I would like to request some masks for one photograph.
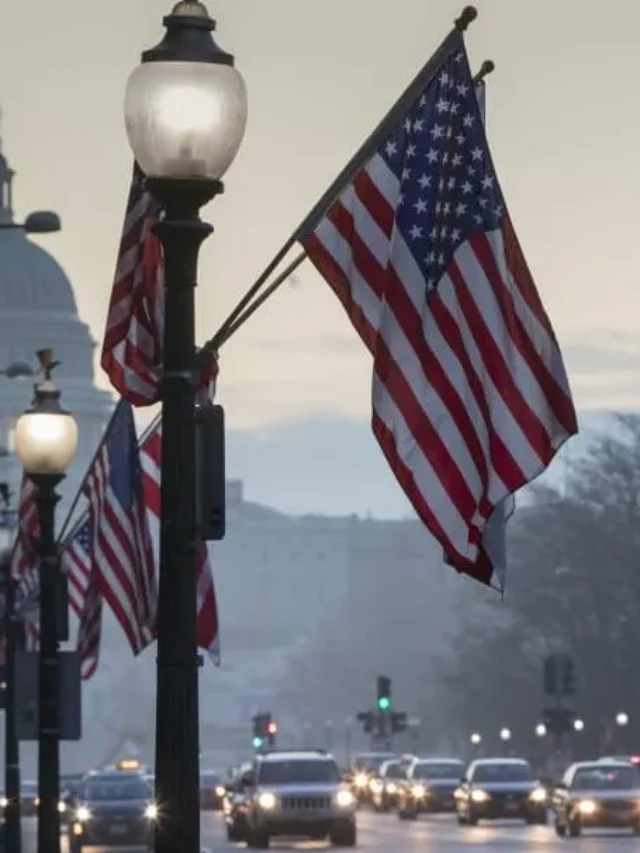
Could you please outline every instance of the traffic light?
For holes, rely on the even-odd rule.
[[[557,655],[550,655],[545,659],[544,666],[544,675],[543,677],[544,689],[545,696],[554,697],[559,694]]]
[[[408,718],[406,713],[402,712],[393,712],[391,720],[392,730],[393,733],[396,734],[402,733],[406,731],[408,727]]]
[[[365,734],[372,734],[374,722],[373,718],[373,714],[370,710],[365,712],[359,712],[357,715],[357,721],[363,724],[363,730]]]
[[[378,676],[377,681],[377,706],[380,711],[383,712],[389,711],[391,707],[391,679],[385,676]]]
[[[556,735],[562,735],[573,731],[576,718],[576,712],[570,709],[560,708],[547,709],[543,713],[543,722],[546,729],[549,733]]]
[[[564,663],[562,675],[562,695],[564,696],[571,697],[575,695],[576,691],[576,681],[574,663],[570,658],[567,658]]]
[[[276,737],[278,730],[277,723],[273,719],[269,718],[267,722],[266,731],[267,739],[270,746],[275,746]]]
[[[259,749],[263,746],[263,742],[262,738],[258,736],[254,736],[252,740],[252,744],[254,748],[254,749],[258,750]]]
[[[266,743],[270,746],[274,746],[278,730],[278,726],[276,722],[272,717],[271,713],[258,713],[252,719],[252,731],[253,737],[252,741],[254,748],[258,750],[262,748]]]

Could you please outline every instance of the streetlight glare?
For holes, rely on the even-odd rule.
[[[474,745],[479,745],[482,739],[480,734],[478,733],[472,733],[470,737],[471,743]]]
[[[580,719],[576,719],[574,722],[574,727],[575,731],[580,732],[584,730],[584,721]]]
[[[616,721],[617,725],[622,727],[627,725],[629,721],[628,715],[624,712],[619,712],[616,717]]]
[[[541,723],[536,726],[535,732],[538,737],[544,737],[547,733],[547,729],[545,725],[546,724]]]
[[[16,451],[27,474],[52,475],[64,474],[74,459],[78,444],[78,427],[73,417],[60,406],[59,399],[60,394],[52,380],[47,380],[36,388],[36,401],[33,407],[25,412],[17,421],[15,431]]]
[[[503,728],[500,732],[500,737],[503,741],[507,741],[510,740],[512,735],[510,729],[506,728]]]

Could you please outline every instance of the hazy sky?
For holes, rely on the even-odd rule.
[[[640,365],[640,243],[638,236],[640,121],[636,107],[640,62],[637,44],[639,0],[479,0],[480,15],[466,39],[474,68],[489,57],[498,65],[489,82],[489,136],[504,192],[531,266],[566,353],[579,407],[635,406],[639,399],[637,376]],[[210,334],[448,31],[464,3],[451,0],[323,0],[219,0],[208,7],[219,23],[219,44],[234,52],[249,89],[250,115],[246,142],[226,181],[226,195],[206,210],[217,231],[203,249],[198,305],[200,339]],[[73,280],[82,316],[101,339],[131,165],[122,119],[123,90],[141,49],[157,43],[168,0],[114,0],[100,5],[78,0],[8,3],[0,15],[0,94],[4,148],[17,172],[16,199],[19,215],[39,206],[56,209],[63,217],[64,233],[46,240]],[[221,388],[230,426],[247,428],[323,410],[365,418],[369,409],[370,363],[327,286],[304,264],[295,287],[286,288],[223,352]]]

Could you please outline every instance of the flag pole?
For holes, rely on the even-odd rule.
[[[450,46],[452,40],[460,34],[465,32],[478,15],[477,8],[467,5],[454,23],[454,27],[431,57],[425,64],[386,115],[354,155],[313,208],[292,234],[258,278],[241,299],[219,329],[213,338],[206,342],[200,353],[200,357],[216,350],[216,342],[227,339],[229,330],[258,293],[264,284],[282,262],[295,243],[304,238],[316,225],[348,183],[366,162],[371,158],[386,136],[389,127],[395,124],[413,101],[428,84],[436,72],[442,56]]]

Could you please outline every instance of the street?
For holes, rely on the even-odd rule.
[[[459,828],[452,817],[422,818],[414,823],[401,823],[392,815],[378,815],[364,810],[358,813],[359,848],[384,853],[432,853],[458,853],[481,848],[484,853],[524,853],[528,851],[583,851],[587,853],[624,853],[638,847],[638,838],[626,833],[602,832],[587,833],[580,839],[561,840],[557,838],[551,826],[545,827],[505,823],[483,824],[475,828]],[[235,850],[244,850],[246,845],[231,845],[226,841],[221,815],[205,811],[202,815],[202,853],[230,853]],[[317,842],[285,842],[273,841],[270,848],[277,850],[295,849],[302,850],[314,850],[329,849],[326,844]],[[35,838],[35,819],[24,820],[24,842],[23,853],[36,853]],[[116,848],[92,848],[93,853],[115,853]],[[63,853],[67,853],[67,842],[63,840]],[[117,853],[130,853],[120,849]]]

